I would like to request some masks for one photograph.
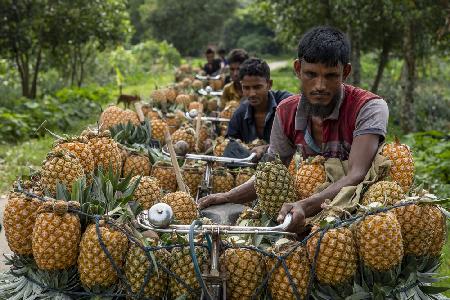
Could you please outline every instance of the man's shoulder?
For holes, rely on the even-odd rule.
[[[367,100],[372,99],[381,99],[383,98],[367,90],[347,84],[344,84],[344,88],[346,97],[347,99],[350,95],[352,99],[358,100],[363,99]]]
[[[289,109],[294,106],[296,107],[300,99],[300,95],[296,94],[292,95],[291,95],[286,98],[285,98],[278,104],[278,108],[281,109]]]
[[[276,102],[279,103],[283,100],[291,96],[293,94],[287,91],[281,90],[272,90],[271,92]]]
[[[246,113],[248,108],[249,104],[248,100],[243,100],[245,101],[242,101],[234,113],[233,116],[235,115],[241,117],[245,116]]]

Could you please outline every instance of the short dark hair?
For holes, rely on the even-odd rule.
[[[221,55],[225,55],[226,53],[225,49],[222,48],[218,50],[218,54]]]
[[[212,54],[210,53],[215,54],[215,52],[212,48],[208,48],[205,52],[205,54]]]
[[[255,76],[264,77],[265,79],[270,80],[270,68],[268,64],[263,60],[259,58],[250,58],[246,60],[240,65],[239,72],[239,79],[241,80],[246,76]]]
[[[350,60],[350,43],[346,35],[338,29],[327,26],[320,26],[311,29],[303,35],[298,45],[298,58],[309,63],[322,63],[328,66],[335,66],[339,63],[346,65]]]
[[[232,50],[231,50],[228,56],[228,60],[229,64],[233,63],[237,63],[241,64],[246,60],[250,57],[249,56],[247,52],[243,49],[234,49]]]

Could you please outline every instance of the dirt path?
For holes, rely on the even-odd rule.
[[[6,238],[5,235],[4,229],[3,227],[0,233],[0,272],[6,270],[7,268],[4,263],[4,258],[3,254],[7,253],[11,253],[11,252],[7,244]],[[6,200],[5,195],[0,195],[0,224],[3,224],[3,213],[6,202]]]
[[[278,61],[270,62],[269,65],[271,71],[273,71],[279,69],[280,69],[289,65],[289,61],[285,60],[286,61]]]

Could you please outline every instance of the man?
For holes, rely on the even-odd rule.
[[[271,135],[270,152],[278,153],[285,164],[289,163],[297,147],[301,148],[304,157],[321,154],[326,157],[336,157],[344,160],[348,159],[348,173],[323,191],[301,201],[282,205],[277,221],[282,222],[288,213],[292,213],[293,220],[287,230],[300,233],[304,230],[305,218],[316,215],[321,209],[321,204],[327,199],[333,199],[343,187],[357,185],[363,180],[371,165],[380,143],[384,140],[387,128],[388,114],[387,104],[378,96],[369,92],[343,83],[352,71],[349,61],[350,49],[349,41],[341,31],[328,27],[318,27],[312,29],[303,36],[298,47],[298,58],[294,63],[294,70],[301,83],[302,89],[301,95],[295,95],[283,101],[278,107]],[[255,199],[254,178],[227,193],[211,195],[200,200],[200,207],[229,202],[244,203]]]
[[[229,63],[225,56],[226,54],[226,53],[225,49],[221,48],[220,50],[219,48],[218,55],[221,62],[221,68],[223,69],[229,65]]]
[[[221,60],[219,59],[215,59],[215,53],[213,49],[209,48],[208,48],[205,53],[206,58],[208,62],[204,65],[203,70],[204,71],[206,75],[210,75],[211,76],[215,75],[220,71],[221,67]]]
[[[245,143],[249,143],[257,138],[262,139],[269,143],[272,126],[277,106],[281,101],[292,95],[288,92],[284,91],[271,91],[272,81],[270,78],[270,68],[266,62],[258,58],[249,58],[240,65],[239,72],[239,78],[244,100],[233,114],[228,126],[227,136],[233,138],[240,139]],[[260,158],[268,148],[268,145],[259,148],[255,151]]]
[[[241,84],[239,78],[239,68],[242,63],[249,58],[247,52],[243,49],[234,49],[230,51],[228,59],[229,65],[230,77],[231,81],[225,85],[223,89],[223,93],[221,99],[221,109],[225,108],[226,104],[231,101],[236,101],[240,102],[240,101],[243,96]]]

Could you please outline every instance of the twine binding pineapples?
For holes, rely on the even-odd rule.
[[[404,201],[400,202],[388,207],[377,208],[366,212],[362,215],[353,216],[346,219],[334,221],[333,223],[328,223],[321,228],[318,228],[289,251],[279,256],[253,246],[237,246],[240,248],[253,250],[266,257],[276,258],[277,261],[275,265],[265,276],[260,286],[254,291],[253,295],[257,295],[264,287],[268,282],[276,269],[281,266],[284,269],[285,275],[297,299],[302,299],[292,275],[289,270],[288,264],[286,259],[299,247],[303,247],[315,236],[319,235],[315,251],[311,263],[307,290],[306,295],[307,300],[313,291],[316,273],[317,261],[321,244],[325,235],[331,230],[349,226],[370,216],[388,212],[393,209],[419,204],[424,205],[433,204],[434,201],[430,195],[422,195],[415,197],[409,197]],[[95,222],[96,230],[100,245],[113,266],[115,271],[120,278],[128,285],[121,269],[115,262],[103,241],[99,230],[101,219],[99,215],[93,216]],[[190,286],[186,285],[183,280],[169,269],[162,266],[163,271],[171,276],[189,292],[196,292]],[[49,200],[46,198],[23,190],[19,182],[15,192],[21,192],[28,196],[36,198],[42,201]],[[397,287],[390,293],[396,293],[408,290],[420,284],[419,281],[407,286]],[[145,247],[145,252],[163,248],[168,249],[174,249],[182,247],[184,245],[170,245],[172,246],[149,247]],[[128,239],[133,240],[132,236],[113,222],[107,220],[108,223],[126,233]],[[75,207],[69,207],[67,211],[82,213]],[[144,281],[144,285],[149,281],[150,274],[147,274]],[[223,248],[232,247],[237,247],[228,245]],[[91,295],[100,295],[91,292]],[[107,296],[105,292],[102,296]],[[90,293],[86,292],[85,295]]]

